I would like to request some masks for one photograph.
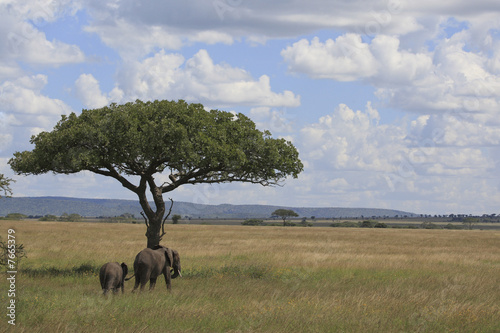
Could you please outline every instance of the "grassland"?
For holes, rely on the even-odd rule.
[[[346,332],[500,332],[500,231],[314,228],[256,227],[200,225],[169,225],[164,244],[180,252],[184,277],[172,281],[172,293],[168,293],[161,277],[154,292],[131,293],[133,281],[126,282],[124,295],[102,296],[97,273],[102,264],[109,261],[124,261],[131,267],[135,256],[146,244],[144,225],[120,224],[13,221],[0,221],[0,235],[5,241],[8,228],[15,228],[17,242],[24,244],[29,256],[21,261],[16,279],[16,328],[7,324],[8,316],[1,314],[0,325],[1,331],[32,332]],[[8,283],[4,277],[0,285],[0,308],[6,312]]]

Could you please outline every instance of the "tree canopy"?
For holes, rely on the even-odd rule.
[[[292,210],[284,209],[277,209],[270,215],[275,216],[277,216],[283,219],[283,225],[286,226],[286,219],[290,217],[295,217],[299,216],[297,213]]]
[[[139,100],[122,105],[112,104],[104,108],[83,111],[78,115],[74,113],[62,117],[51,132],[44,132],[32,137],[30,142],[36,147],[30,151],[16,152],[9,162],[12,169],[19,174],[36,175],[49,172],[69,174],[86,170],[116,179],[126,188],[137,194],[144,212],[147,228],[148,246],[157,245],[164,234],[162,219],[165,213],[165,205],[162,195],[186,184],[237,182],[246,182],[264,185],[278,185],[289,176],[296,178],[303,168],[296,149],[288,140],[272,138],[270,132],[258,130],[253,121],[244,115],[217,110],[206,111],[202,104],[189,104],[182,100],[145,102]],[[153,175],[167,172],[169,180],[158,184]],[[151,207],[147,199],[147,190],[152,194],[156,210]]]

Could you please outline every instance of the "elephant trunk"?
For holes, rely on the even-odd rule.
[[[179,277],[179,276],[182,277],[181,270],[180,258],[179,254],[176,250],[172,250],[172,254],[173,258],[172,265],[173,270],[171,270],[175,273],[170,277],[173,279]]]
[[[182,277],[181,270],[180,266],[174,266],[173,272],[175,273],[170,277],[173,279],[174,279],[180,276],[181,277]]]

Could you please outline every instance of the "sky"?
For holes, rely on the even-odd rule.
[[[360,207],[397,209],[420,214],[500,214],[500,2],[496,0],[419,0],[303,0],[221,0],[193,1],[149,0],[145,1],[57,0],[0,0],[0,173],[15,180],[11,187],[15,196],[67,196],[71,197],[137,199],[114,179],[86,172],[70,175],[17,176],[7,164],[15,151],[31,150],[30,137],[53,128],[62,115],[137,100],[184,100],[203,104],[208,109],[241,112],[253,119],[260,130],[269,129],[274,137],[285,138],[297,146],[304,169],[297,179],[287,179],[282,187],[265,187],[253,184],[188,185],[166,194],[175,200],[207,204],[266,204],[296,207]]]

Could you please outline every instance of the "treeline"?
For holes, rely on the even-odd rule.
[[[399,224],[389,225],[383,222],[366,220],[361,222],[355,222],[349,221],[334,223],[330,224],[331,227],[356,228],[384,228],[407,229],[472,229],[473,225],[465,226],[467,225],[460,225],[449,223],[445,225],[441,225],[430,222],[424,222],[420,224],[413,224],[397,225]]]
[[[93,221],[97,221],[109,223],[135,223],[138,221],[133,214],[126,213],[119,216],[108,217],[106,216],[102,216],[94,218],[87,218],[75,213],[70,214],[64,213],[59,216],[48,214],[43,216],[39,216],[27,215],[19,213],[10,213],[4,217],[0,217],[0,220],[14,220],[35,219],[39,221],[57,221],[72,222]]]
[[[8,214],[4,217],[0,217],[0,219],[7,220],[21,220],[29,218],[30,219],[37,219],[40,221],[60,221],[75,222],[79,222],[83,220],[82,216],[78,214],[69,214],[65,213],[60,216],[52,215],[49,214],[44,216],[37,216],[27,215],[19,213],[12,213]]]

